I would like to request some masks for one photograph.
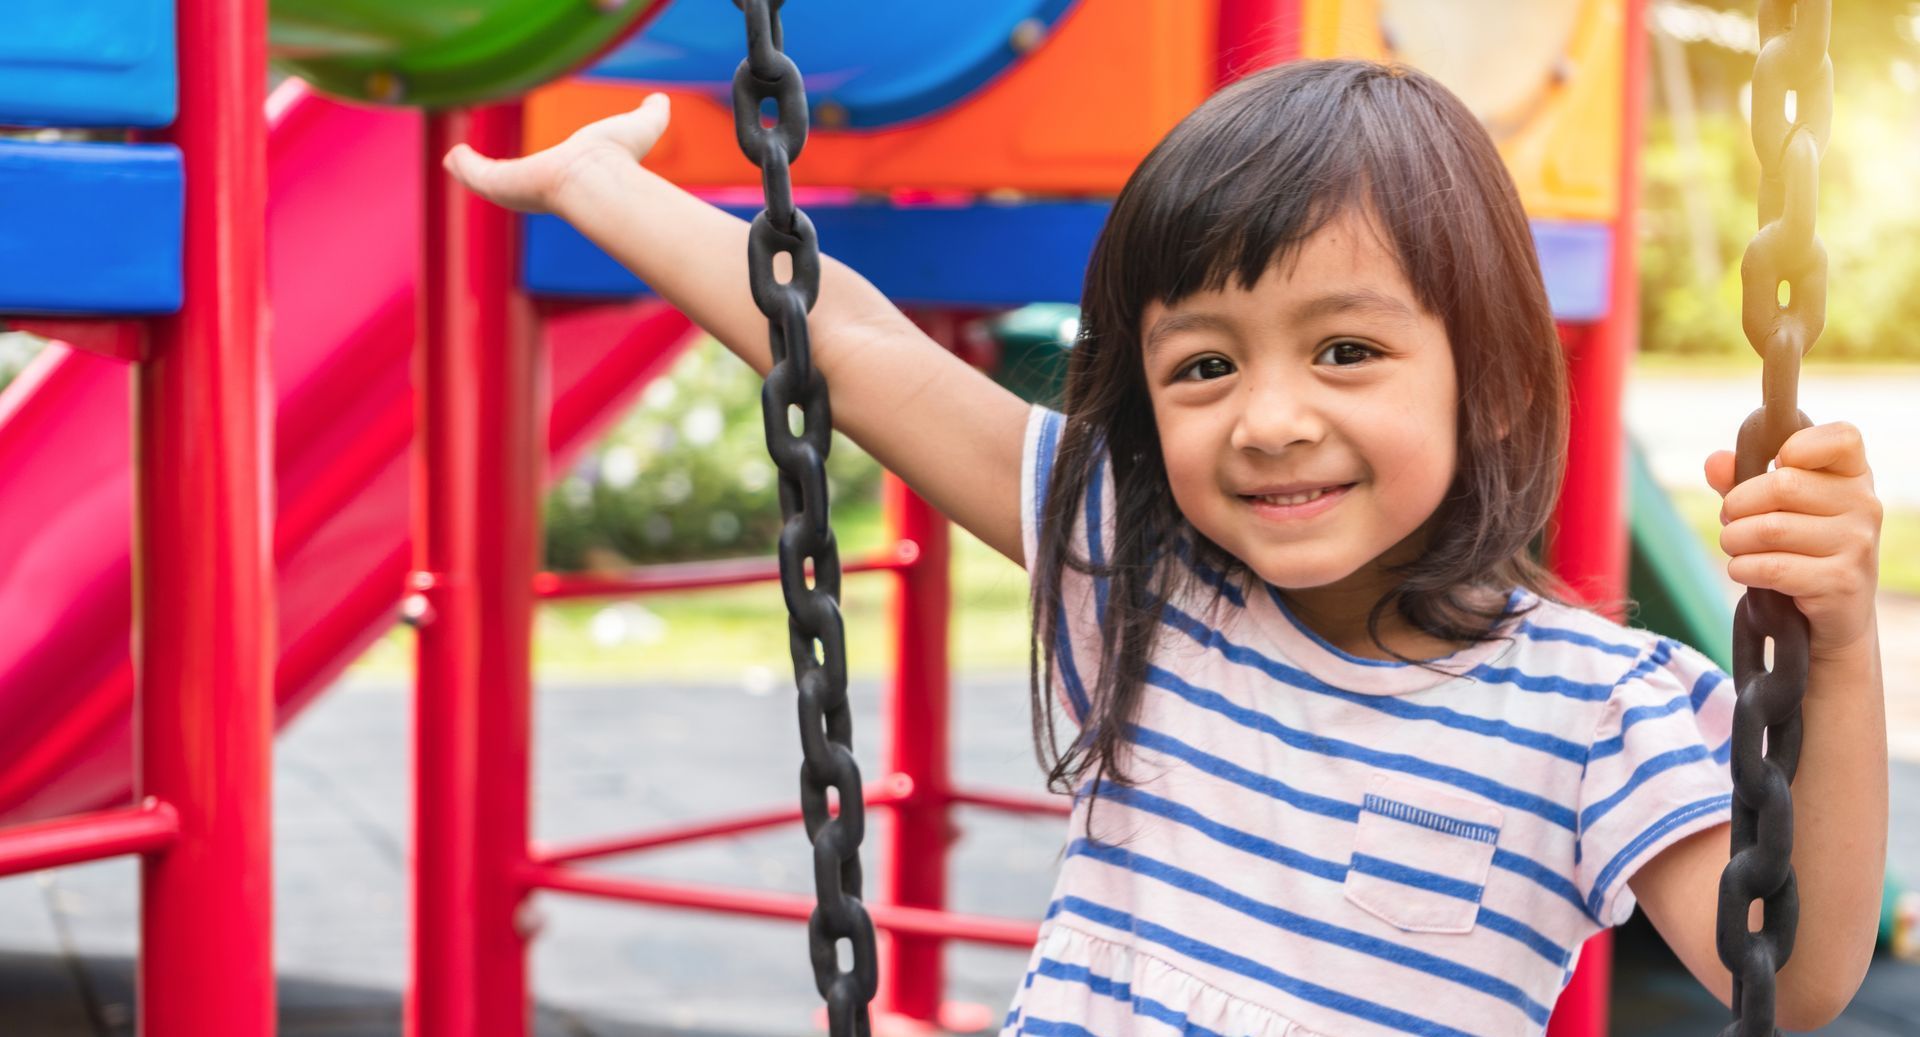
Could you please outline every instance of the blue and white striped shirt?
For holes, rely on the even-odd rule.
[[[1540,1034],[1585,938],[1630,916],[1635,901],[1626,880],[1668,844],[1729,819],[1732,682],[1696,650],[1518,590],[1506,637],[1469,647],[1426,668],[1347,655],[1300,624],[1270,587],[1247,592],[1214,576],[1223,593],[1170,601],[1128,742],[1131,789],[1105,784],[1088,833],[1087,796],[1079,797],[1047,919],[1002,1034],[1212,1034],[1267,1037]],[[1078,724],[1096,674],[1104,586],[1069,570],[1063,577],[1056,707]],[[1062,417],[1036,406],[1029,421],[1023,465],[1023,536],[1030,559]],[[1096,561],[1106,552],[1113,512],[1110,471],[1092,483],[1072,531]]]

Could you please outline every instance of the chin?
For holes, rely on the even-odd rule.
[[[1328,586],[1346,579],[1359,570],[1360,563],[1348,565],[1337,562],[1311,563],[1295,558],[1278,564],[1251,566],[1255,574],[1267,583],[1282,590],[1306,590]]]

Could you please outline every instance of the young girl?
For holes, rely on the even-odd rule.
[[[1564,603],[1529,554],[1559,492],[1568,414],[1563,364],[1525,215],[1490,138],[1455,97],[1421,73],[1362,62],[1296,62],[1242,79],[1187,116],[1144,160],[1118,198],[1091,261],[1063,411],[1027,406],[926,338],[862,277],[828,259],[810,329],[839,427],[960,524],[1031,571],[1036,646],[1035,730],[1054,784],[1077,795],[1064,865],[1006,1033],[1223,1035],[1540,1034],[1584,940],[1642,907],[1692,972],[1725,1002],[1731,984],[1713,946],[1718,877],[1729,856],[1731,682],[1695,650]],[[1861,980],[1873,943],[1886,842],[1887,770],[1874,611],[1879,510],[1857,431],[1830,423],[1794,435],[1774,471],[1733,488],[1731,454],[1707,458],[1734,580],[1791,594],[1811,623],[1813,656],[1795,809],[1800,925],[1778,998],[1785,1027],[1811,1030],[1837,1015]],[[762,373],[770,366],[767,326],[746,288],[746,226],[637,165],[668,123],[664,96],[540,153],[501,163],[458,147],[446,164],[465,184],[505,206],[560,213]],[[1058,711],[1076,730],[1063,756],[1053,734]]]

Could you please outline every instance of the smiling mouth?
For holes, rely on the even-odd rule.
[[[1287,522],[1308,520],[1334,508],[1357,483],[1323,487],[1291,494],[1241,495],[1240,500],[1247,504],[1255,515],[1265,520]]]
[[[1322,486],[1317,490],[1309,490],[1303,494],[1272,494],[1246,495],[1245,499],[1273,505],[1302,505],[1321,498],[1328,494],[1338,494],[1353,484],[1349,482],[1343,486]]]
[[[1277,506],[1300,506],[1314,501],[1326,496],[1341,493],[1351,488],[1354,484],[1340,484],[1289,494],[1241,495],[1243,500]]]

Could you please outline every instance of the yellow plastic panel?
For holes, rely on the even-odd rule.
[[[1616,214],[1621,150],[1624,0],[1303,0],[1303,57],[1362,57],[1396,61],[1427,71],[1459,93],[1493,134],[1529,214],[1541,218],[1607,222]]]

